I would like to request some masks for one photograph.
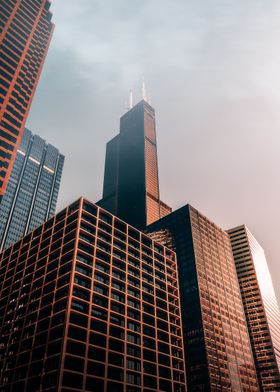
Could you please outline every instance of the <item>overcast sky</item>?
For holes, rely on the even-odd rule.
[[[106,143],[119,131],[119,118],[124,112],[129,89],[134,89],[135,102],[140,99],[141,82],[143,74],[156,111],[161,193],[161,198],[175,208],[190,203],[223,228],[229,228],[245,222],[265,249],[277,293],[280,299],[280,210],[279,206],[280,196],[280,6],[279,0],[97,0],[54,0],[52,5],[53,17],[56,27],[46,63],[27,124],[31,130],[59,148],[66,158],[58,208],[60,209],[82,195],[95,202],[101,197]]]

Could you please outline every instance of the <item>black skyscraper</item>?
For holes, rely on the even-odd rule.
[[[141,229],[162,217],[171,212],[171,208],[160,201],[156,138],[155,115],[154,109],[144,99],[120,118],[120,133],[107,144],[103,194],[103,198],[98,204],[127,222]]]

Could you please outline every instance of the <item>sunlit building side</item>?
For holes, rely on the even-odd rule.
[[[265,254],[263,249],[252,234],[245,225],[228,230],[230,236],[239,282],[244,307],[258,376],[260,385],[262,391],[280,391],[280,313],[274,289]]]

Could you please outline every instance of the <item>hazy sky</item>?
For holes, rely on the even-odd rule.
[[[156,111],[161,193],[161,198],[176,208],[188,202],[225,229],[245,222],[265,249],[277,293],[280,299],[280,261],[279,250],[280,228],[280,61],[280,4],[279,0],[87,0],[54,0],[52,6],[56,28],[42,76],[27,124],[33,132],[37,133],[59,148],[66,156],[65,166],[58,207],[61,208],[83,195],[96,202],[101,196],[106,142],[118,132],[119,118],[124,112],[129,89],[135,90],[135,102],[140,98],[141,81],[143,74]]]

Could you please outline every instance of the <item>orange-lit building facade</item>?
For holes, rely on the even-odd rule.
[[[86,391],[143,392],[156,391],[185,392],[184,352],[183,346],[176,255],[173,251],[161,245],[109,213],[81,198],[0,255],[0,379],[1,391],[46,391],[55,392]]]
[[[143,99],[120,118],[120,133],[109,142],[107,143],[104,180],[103,193],[103,198],[98,204],[135,227],[142,229],[157,220],[171,212],[171,208],[160,200],[156,133],[155,112],[153,108],[147,101]]]
[[[258,377],[261,390],[265,392],[272,391],[280,391],[280,313],[264,251],[260,245],[246,226],[243,225],[238,227],[228,230],[231,242],[244,308]]]
[[[150,235],[153,239],[176,250],[180,285],[182,316],[185,350],[187,384],[188,392],[207,391],[217,392],[228,391],[259,391],[257,376],[246,323],[230,241],[228,234],[191,206],[187,205],[175,211],[147,228]]]
[[[53,28],[51,21],[51,14],[49,10],[50,4],[50,0],[11,0],[0,2],[0,201],[5,191],[19,144],[21,139],[25,124],[46,55],[52,34]]]

